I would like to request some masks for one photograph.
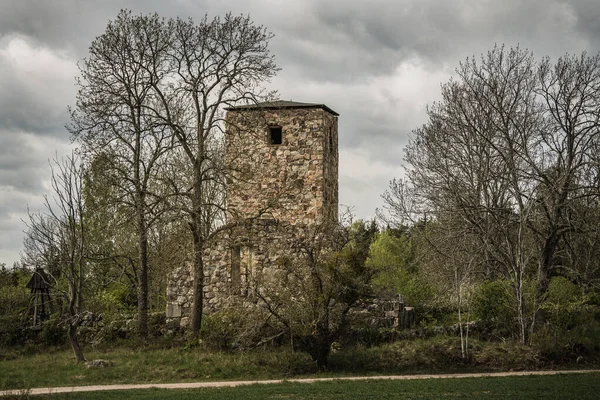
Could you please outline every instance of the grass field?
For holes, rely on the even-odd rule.
[[[545,376],[499,377],[448,379],[435,379],[400,381],[375,380],[371,381],[341,381],[310,383],[292,383],[246,386],[234,388],[179,390],[153,389],[122,391],[94,392],[31,397],[37,399],[81,399],[85,400],[116,399],[238,399],[393,399],[542,399],[597,399],[600,392],[600,374],[588,374]],[[16,400],[27,396],[16,396]]]
[[[281,351],[234,353],[201,351],[197,349],[189,350],[182,348],[165,349],[157,348],[135,349],[116,348],[103,351],[88,351],[85,356],[89,359],[107,359],[113,362],[113,367],[87,369],[86,364],[76,364],[70,351],[66,349],[51,350],[41,353],[11,357],[0,361],[0,389],[15,389],[39,387],[70,386],[102,384],[175,382],[198,381],[273,379],[307,376],[317,372],[310,358],[306,354]]]
[[[182,343],[165,342],[138,344],[129,342],[108,344],[103,348],[87,348],[85,354],[88,359],[108,359],[115,365],[104,368],[87,368],[85,364],[76,364],[69,348],[28,348],[0,349],[0,390],[45,387],[130,383],[158,383],[204,381],[283,379],[313,377],[336,377],[364,375],[368,376],[393,374],[454,373],[542,369],[557,366],[543,364],[537,353],[530,348],[511,343],[490,345],[473,342],[473,357],[465,364],[460,358],[460,345],[457,338],[440,337],[426,340],[401,341],[372,348],[348,348],[331,355],[328,372],[319,372],[309,356],[284,347],[279,348],[242,352],[221,352],[198,348],[188,348]],[[561,369],[586,369],[598,367],[598,362],[591,358],[586,358],[582,364],[560,364]]]
[[[65,348],[38,350],[32,353],[8,353],[0,358],[0,389],[19,389],[23,388],[104,384],[236,380],[273,379],[317,376],[332,376],[448,372],[468,372],[476,369],[471,365],[454,365],[433,359],[424,363],[423,358],[426,351],[412,351],[403,347],[387,347],[380,349],[365,349],[338,353],[332,356],[330,370],[326,373],[319,372],[308,355],[283,348],[264,351],[255,351],[239,353],[209,351],[198,349],[186,349],[182,346],[164,348],[152,347],[114,347],[103,350],[85,351],[87,359],[107,359],[115,363],[112,367],[87,369],[84,364],[75,364],[71,351]]]

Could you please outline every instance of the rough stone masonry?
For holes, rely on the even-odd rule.
[[[205,312],[217,311],[222,303],[233,296],[245,296],[252,291],[252,275],[276,267],[279,258],[291,256],[285,237],[292,231],[305,230],[322,223],[338,221],[338,114],[324,104],[302,103],[287,101],[277,101],[227,108],[226,123],[227,202],[227,223],[236,222],[236,227],[222,232],[214,240],[205,254],[204,301]],[[188,325],[192,299],[192,277],[191,264],[177,269],[171,276],[167,290],[167,318],[179,319],[182,326]]]

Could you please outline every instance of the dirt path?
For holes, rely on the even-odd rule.
[[[310,383],[328,381],[390,380],[406,380],[429,379],[497,377],[540,375],[575,374],[588,373],[600,373],[600,370],[571,370],[569,371],[533,371],[511,372],[485,373],[443,374],[413,375],[373,376],[344,377],[322,378],[311,378],[276,380],[238,381],[204,382],[166,383],[132,384],[102,385],[65,387],[33,388],[28,391],[15,389],[15,390],[0,391],[0,397],[8,395],[15,395],[26,393],[33,395],[98,391],[119,390],[142,389],[158,388],[167,389],[185,389],[206,388],[233,387],[245,385],[260,384],[273,384],[286,382],[305,383]]]

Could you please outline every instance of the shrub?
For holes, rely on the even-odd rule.
[[[200,333],[202,344],[211,349],[224,350],[243,350],[265,344],[269,344],[269,338],[275,339],[280,337],[275,330],[265,323],[268,319],[262,308],[252,304],[232,304],[225,307],[221,310],[212,314],[204,315],[202,328]]]
[[[377,316],[368,312],[352,312],[348,314],[348,327],[342,333],[337,341],[344,347],[354,346],[358,345],[363,346],[370,347],[393,341],[396,337],[398,331],[394,328],[390,326],[389,327],[381,326],[380,321],[377,320]]]
[[[8,285],[9,286],[0,286],[0,314],[5,316],[10,314],[13,315],[20,316],[27,311],[30,301],[31,295],[28,290],[24,287]]]
[[[419,327],[424,329],[443,326],[449,326],[455,323],[457,319],[455,318],[456,309],[443,302],[437,302],[427,307],[415,307],[415,312],[416,322]]]
[[[42,329],[39,337],[42,343],[48,346],[57,346],[65,344],[67,340],[67,334],[65,324],[61,322],[59,318],[55,315],[48,320],[42,323]]]
[[[25,287],[28,277],[26,271],[20,270],[9,270],[4,267],[0,267],[0,346],[10,346],[24,344],[31,336],[29,332],[25,332],[30,324],[27,320],[26,315],[28,310],[31,297],[30,290]]]
[[[162,336],[166,323],[166,316],[165,312],[154,312],[149,314],[148,324],[149,334],[155,337]]]
[[[29,335],[26,334],[27,328],[27,324],[22,321],[18,316],[12,315],[2,315],[0,318],[0,347],[5,347],[25,344],[26,341]]]
[[[486,343],[473,351],[472,360],[473,364],[487,367],[495,369],[503,369],[510,368],[513,370],[523,370],[540,368],[543,365],[538,350],[529,346],[523,345],[519,343],[511,341],[497,343]]]
[[[596,318],[600,313],[600,308],[591,301],[591,296],[582,294],[578,286],[563,277],[553,277],[550,283],[547,298],[540,308],[540,312],[544,325],[539,328],[532,339],[536,346],[547,360],[557,362],[572,361],[581,355],[594,353],[600,351],[600,323]]]
[[[481,284],[474,293],[472,306],[472,310],[475,318],[479,320],[478,324],[481,333],[483,337],[496,337],[505,338],[511,336],[514,325],[514,311],[512,306],[511,289],[509,282],[500,280],[494,281],[487,281]]]
[[[132,289],[118,282],[109,287],[101,290],[96,293],[88,300],[88,309],[96,314],[101,314],[105,322],[123,319],[123,315],[133,312],[135,309],[135,303],[131,304],[130,293]]]

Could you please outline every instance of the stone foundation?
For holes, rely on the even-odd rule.
[[[255,276],[277,270],[278,265],[285,258],[293,258],[299,256],[291,250],[290,241],[294,236],[303,234],[309,227],[302,225],[293,225],[265,220],[256,220],[231,229],[217,236],[204,254],[204,313],[211,313],[218,310],[233,297],[244,298],[252,298],[257,286]],[[188,263],[183,267],[179,268],[173,272],[169,280],[167,291],[167,307],[166,314],[168,319],[180,319],[180,325],[184,327],[188,326],[193,294],[193,278],[192,264]]]

